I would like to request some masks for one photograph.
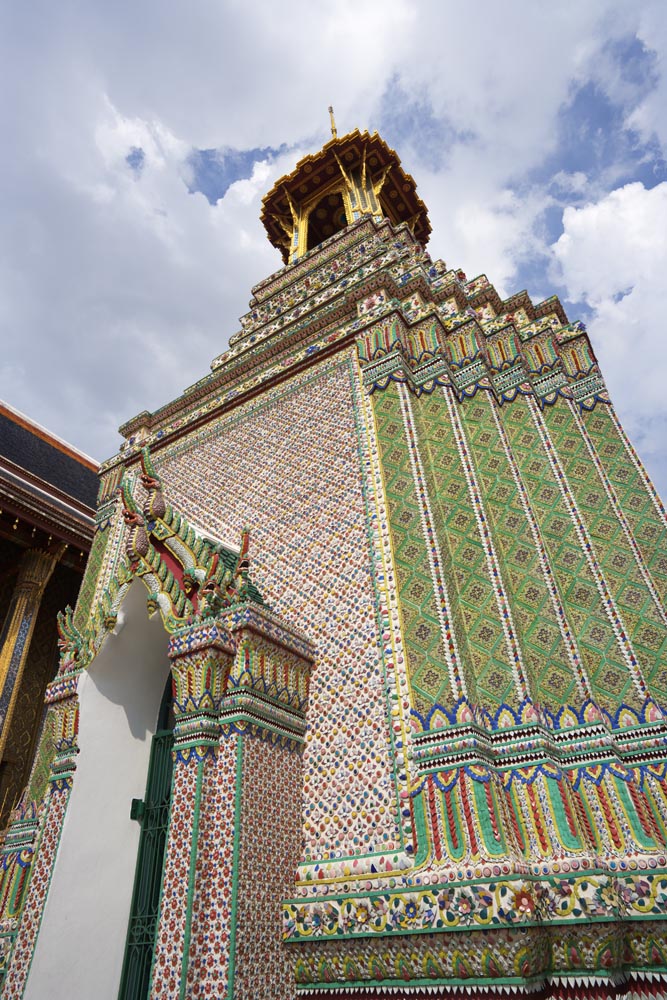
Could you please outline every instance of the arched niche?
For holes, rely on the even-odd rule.
[[[25,994],[26,1000],[69,1000],[92,997],[98,1000],[117,1000],[140,833],[139,824],[130,819],[131,800],[144,795],[152,735],[156,728],[161,700],[169,670],[167,654],[168,638],[158,614],[149,620],[146,610],[146,591],[140,581],[133,582],[120,610],[118,624],[80,681],[79,752],[74,780],[50,887]]]
[[[306,247],[308,252],[336,233],[344,229],[348,224],[345,204],[341,191],[334,190],[322,196],[309,212],[307,224],[307,242]]]

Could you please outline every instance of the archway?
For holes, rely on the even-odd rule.
[[[333,192],[322,197],[310,212],[308,218],[307,250],[311,250],[328,238],[346,227],[348,223],[342,196],[340,192]]]
[[[147,618],[145,590],[140,581],[132,583],[118,615],[118,625],[81,678],[79,687],[80,721],[77,769],[25,995],[26,1000],[40,1000],[45,996],[61,1000],[76,996],[117,1000],[137,858],[140,826],[129,817],[132,800],[144,796],[152,738],[169,668],[167,654],[168,638],[159,616]]]

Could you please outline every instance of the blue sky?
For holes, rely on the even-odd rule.
[[[188,192],[193,193],[202,193],[212,206],[224,197],[231,185],[238,181],[251,178],[257,161],[273,161],[287,150],[284,145],[277,149],[269,147],[240,150],[227,147],[208,149],[193,149],[188,157],[187,164],[191,171],[187,182]]]
[[[0,107],[5,156],[0,164],[0,395],[100,460],[118,449],[117,426],[142,408],[154,409],[200,377],[237,329],[253,284],[281,266],[258,221],[262,195],[299,157],[318,148],[328,137],[327,104],[334,103],[340,133],[358,126],[377,129],[398,152],[428,205],[433,229],[429,252],[471,276],[484,271],[505,296],[526,287],[535,300],[559,293],[571,317],[585,320],[619,412],[663,494],[667,494],[667,362],[661,322],[667,307],[667,8],[660,2],[541,5],[525,0],[460,5],[444,0],[341,0],[329,5],[192,1],[186,18],[180,5],[148,0],[142,6],[38,2],[0,11],[0,55],[16,96]]]

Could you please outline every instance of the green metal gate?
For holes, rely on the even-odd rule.
[[[161,707],[157,731],[152,739],[147,782],[144,800],[132,800],[131,818],[141,821],[140,839],[119,995],[119,1000],[147,1000],[149,994],[150,974],[155,942],[169,819],[173,768],[172,752],[173,744],[173,729],[165,727],[173,723],[171,711],[171,683],[169,679]]]

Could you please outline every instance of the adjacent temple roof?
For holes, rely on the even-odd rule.
[[[332,123],[333,138],[317,153],[302,158],[291,173],[279,179],[263,200],[261,218],[272,244],[280,250],[286,263],[297,259],[334,234],[365,215],[370,215],[379,220],[386,217],[394,224],[406,222],[423,247],[428,241],[431,230],[426,207],[417,194],[415,180],[403,170],[398,156],[377,133],[354,131],[339,138]]]
[[[94,510],[98,486],[97,471],[99,464],[8,405],[0,401],[0,457],[4,458]]]
[[[92,537],[98,487],[98,463],[7,404],[0,401],[0,512],[14,521],[14,529],[21,523],[36,527],[65,541],[86,548]]]

